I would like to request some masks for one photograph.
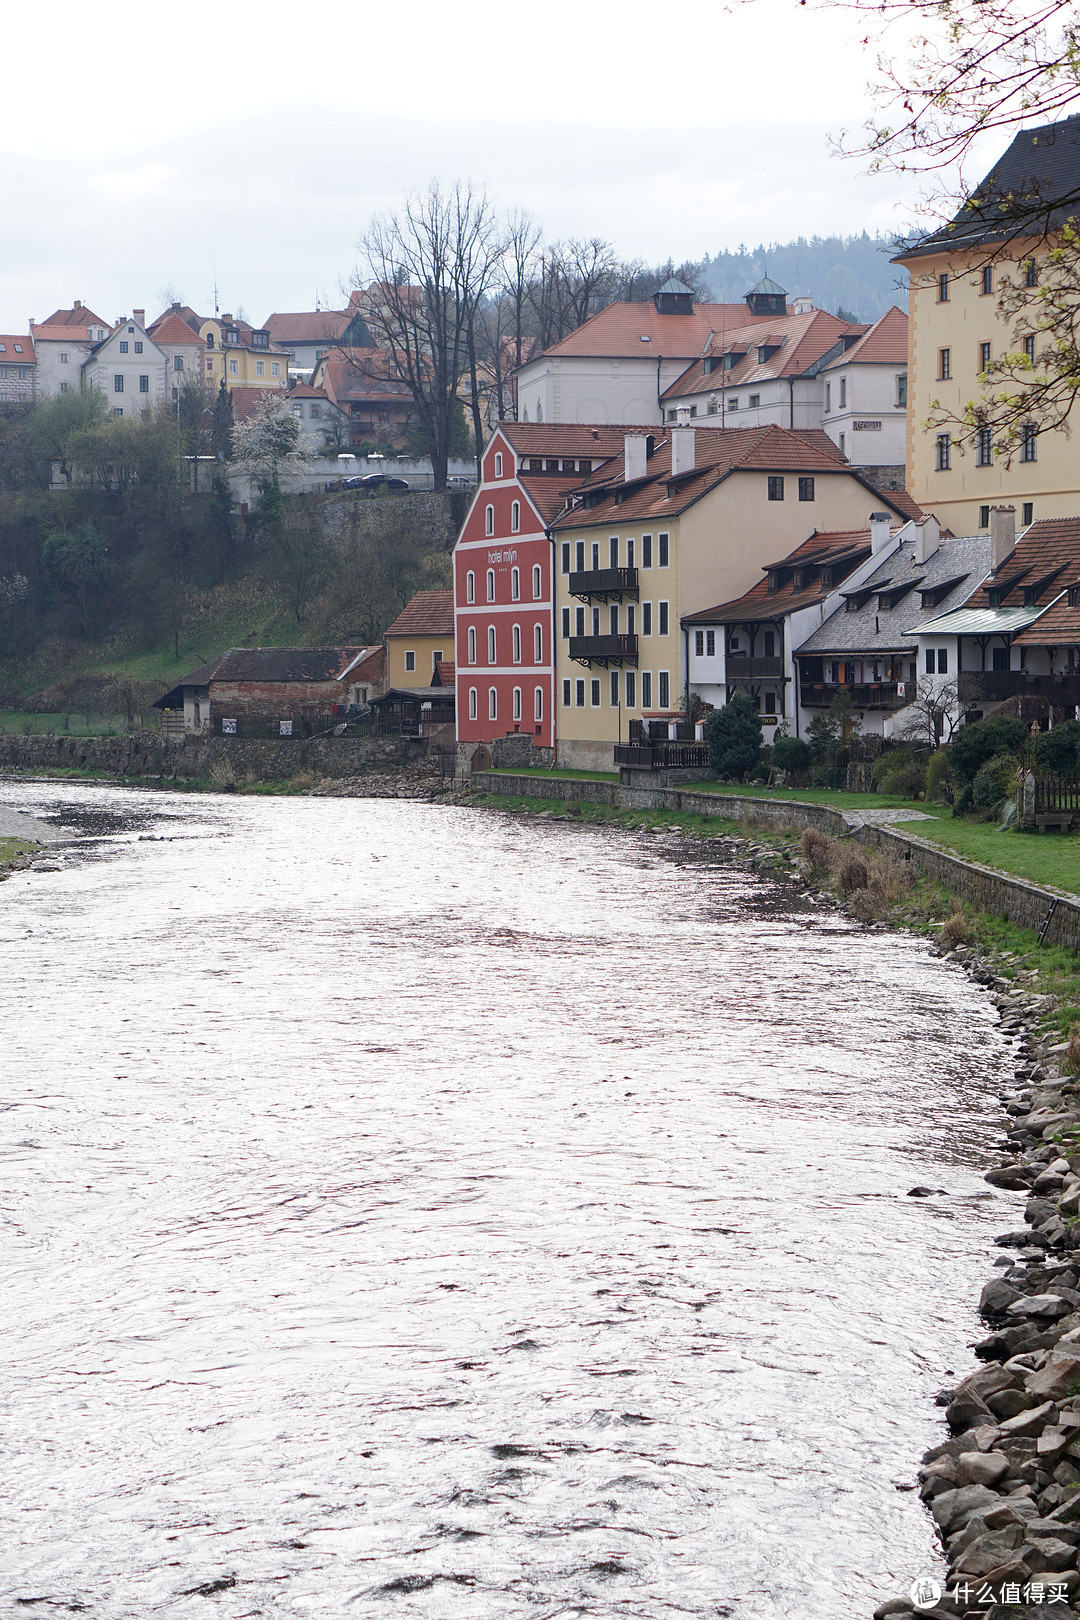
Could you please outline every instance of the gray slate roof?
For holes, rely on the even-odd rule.
[[[914,629],[963,605],[990,571],[991,542],[988,534],[944,540],[925,564],[915,564],[915,541],[904,541],[859,587],[843,586],[844,591],[872,592],[864,605],[851,612],[845,603],[797,649],[798,655],[911,653],[913,643],[904,637]],[[923,608],[920,593],[955,579],[957,583],[934,608]],[[892,609],[879,607],[879,593],[907,584],[913,586]]]

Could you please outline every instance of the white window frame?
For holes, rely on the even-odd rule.
[[[512,691],[512,720],[516,723],[520,723],[522,719],[522,690],[519,686],[515,686]]]
[[[541,600],[543,591],[542,578],[542,570],[540,564],[535,564],[532,570],[532,594],[534,600]]]
[[[487,639],[488,661],[489,665],[495,665],[497,661],[496,653],[497,649],[496,644],[496,629],[494,624],[489,624],[487,632]]]
[[[511,601],[516,602],[520,600],[520,571],[516,566],[511,569]]]
[[[493,686],[489,688],[489,721],[493,721],[497,720],[498,714],[498,707],[497,688]]]
[[[544,693],[542,685],[534,687],[534,722],[542,722],[544,717]]]
[[[511,505],[511,534],[517,534],[520,530],[520,502],[514,500]]]
[[[488,503],[485,508],[485,535],[489,537],[494,535],[494,506]]]
[[[490,603],[495,601],[495,573],[494,569],[488,569],[486,577],[486,599]]]
[[[501,479],[503,476],[503,457],[502,452],[496,452],[494,457],[495,477]]]
[[[466,573],[466,601],[469,605],[475,602],[475,573],[471,570]]]
[[[516,623],[512,626],[512,662],[515,664],[521,664],[521,632],[520,625]]]
[[[537,664],[543,664],[543,627],[541,622],[534,624],[534,632],[533,636],[534,644],[534,662]]]
[[[471,687],[469,690],[469,719],[475,721],[478,716],[478,697],[477,688]]]

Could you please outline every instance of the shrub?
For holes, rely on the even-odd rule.
[[[1065,1056],[1065,1066],[1068,1072],[1075,1076],[1080,1076],[1080,1028],[1073,1026],[1069,1031],[1067,1048]]]
[[[942,932],[945,939],[953,946],[963,943],[968,936],[966,920],[961,912],[954,912],[945,921]]]
[[[796,772],[808,769],[813,757],[812,750],[806,741],[801,738],[784,736],[776,739],[772,748],[772,764],[777,769]]]
[[[980,766],[972,782],[971,804],[974,811],[989,814],[1014,793],[1017,764],[1016,758],[1009,755],[997,755],[988,759]]]
[[[838,889],[846,895],[858,890],[867,889],[870,875],[866,863],[860,856],[849,850],[844,850],[839,857],[836,868],[836,880]]]
[[[904,753],[882,754],[874,764],[873,777],[875,788],[880,792],[913,799],[917,798],[926,790],[926,765],[916,756]]]
[[[930,756],[927,766],[925,790],[928,801],[941,804],[950,804],[954,802],[956,785],[954,772],[948,753],[944,750],[939,750]]]
[[[1045,772],[1069,776],[1076,775],[1078,770],[1078,751],[1080,747],[1080,721],[1070,720],[1058,724],[1050,731],[1042,732],[1031,741],[1037,770]]]
[[[818,829],[811,827],[804,830],[801,840],[802,853],[815,873],[820,873],[826,870],[830,863],[832,840]]]
[[[740,692],[723,708],[713,711],[705,721],[705,739],[708,746],[710,767],[721,777],[741,777],[758,765],[762,743],[762,730],[760,720],[749,698]]]
[[[1028,739],[1028,733],[1022,721],[1009,717],[998,715],[961,728],[951,746],[950,757],[955,776],[962,783],[973,782],[981,766],[997,755],[1016,755],[1021,754]]]

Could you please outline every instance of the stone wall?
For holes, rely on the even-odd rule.
[[[985,912],[1038,932],[1046,924],[1045,940],[1080,952],[1080,897],[1064,895],[949,854],[928,841],[899,828],[874,825],[850,828],[839,811],[812,803],[652,787],[625,787],[611,782],[486,774],[473,777],[473,785],[491,793],[605,804],[620,809],[661,809],[682,813],[753,820],[782,827],[815,827],[834,836],[849,836],[877,847],[895,858],[912,862],[921,872]]]
[[[427,751],[424,742],[411,739],[316,738],[261,741],[221,737],[164,738],[158,732],[142,732],[125,736],[96,738],[43,735],[29,736],[0,736],[0,767],[28,770],[69,769],[100,771],[119,776],[185,780],[206,778],[230,767],[238,780],[281,781],[301,773],[336,779],[410,763]]]

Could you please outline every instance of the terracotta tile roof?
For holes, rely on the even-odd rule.
[[[892,306],[865,333],[858,341],[824,368],[829,369],[855,363],[876,363],[906,366],[908,354],[908,316],[896,306]]]
[[[666,401],[686,395],[712,392],[718,389],[802,373],[819,360],[845,335],[861,328],[820,309],[803,315],[761,318],[751,325],[744,319],[738,328],[715,331],[706,351],[661,396]],[[741,356],[730,370],[706,371],[706,361],[717,359],[728,353]],[[776,349],[770,357],[760,363],[756,357],[759,345]]]
[[[183,344],[205,348],[205,342],[179,314],[170,312],[146,329],[147,335],[160,345],[178,346]]]
[[[287,396],[290,400],[295,399],[309,399],[330,400],[325,388],[315,388],[305,383],[297,383],[289,388]]]
[[[0,363],[35,363],[34,341],[31,336],[24,334],[0,334]]]
[[[34,330],[35,343],[45,342],[92,343],[89,328],[70,325],[56,325],[43,323],[39,324],[35,323]],[[112,329],[103,324],[103,329],[108,332]]]
[[[770,591],[768,575],[741,597],[715,607],[684,616],[681,622],[685,625],[764,619],[768,620],[823,601],[850,572],[870,555],[871,547],[869,530],[816,532],[780,562],[771,566],[769,572],[780,572],[779,587]],[[818,571],[816,580],[796,587],[796,570],[812,568]],[[820,577],[821,568],[833,569],[832,583],[823,586]]]
[[[453,591],[424,591],[416,594],[385,632],[385,636],[454,636]]]
[[[499,422],[498,429],[521,457],[574,457],[580,459],[610,458],[623,453],[625,435],[636,433],[652,434],[659,438],[663,430],[654,423],[646,426],[624,425],[601,425],[566,423],[550,424],[511,422]]]
[[[613,517],[622,522],[640,519],[663,521],[675,516],[736,471],[813,473],[852,471],[837,447],[822,430],[792,430],[769,426],[744,429],[697,428],[684,430],[694,432],[696,464],[693,471],[671,478],[671,444],[668,438],[660,439],[647,465],[647,477],[622,490],[623,456],[618,456],[590,476],[580,488],[586,497],[595,492],[604,491],[595,506],[583,505],[557,522],[560,529],[599,526]],[[890,497],[874,491],[872,497],[885,506],[895,506]],[[619,490],[623,499],[616,501],[615,490]]]
[[[151,325],[146,328],[148,335],[154,336],[158,327],[172,316],[176,315],[190,328],[198,335],[199,329],[206,318],[199,315],[188,306],[180,305],[175,305],[158,316]]]
[[[550,524],[565,508],[571,492],[581,488],[582,480],[581,475],[559,474],[532,474],[524,473],[519,475],[519,480],[545,524]]]
[[[238,385],[228,390],[232,403],[235,420],[244,421],[267,397],[276,398],[286,398],[285,392],[279,388],[259,387],[252,385]]]
[[[923,511],[913,499],[906,490],[892,490],[887,492],[887,502],[904,516],[919,521],[925,516]],[[952,537],[952,531],[944,526],[941,531],[943,537]]]
[[[406,381],[397,374],[397,363],[392,351],[376,349],[336,350],[320,361],[316,372],[330,399],[335,402],[373,400],[383,403],[396,400],[413,408],[413,398]]]
[[[442,661],[433,664],[432,685],[436,687],[454,687],[456,678],[456,667],[454,662]]]
[[[58,309],[50,317],[38,324],[42,326],[84,328],[91,325],[109,329],[112,324],[102,319],[86,306],[80,304],[71,309]]]
[[[255,649],[232,647],[179,680],[174,687],[155,702],[154,707],[173,707],[171,700],[179,701],[184,686],[208,686],[217,681],[275,683],[323,683],[337,680],[340,672],[362,648],[357,646],[307,649],[283,648]]]
[[[272,343],[313,343],[336,341],[344,334],[356,312],[323,310],[314,312],[276,313],[269,315],[264,328],[269,331]]]
[[[1060,592],[1080,579],[1080,518],[1042,520],[1032,524],[1018,536],[1015,549],[998,570],[964,604],[968,609],[981,609],[996,606],[1002,608],[1047,604]],[[1024,593],[1033,589],[1037,592],[1035,604],[1025,603]],[[990,591],[1001,592],[995,601],[991,600]]]
[[[777,316],[752,317],[745,303],[695,304],[692,314],[659,313],[652,299],[647,301],[614,303],[591,318],[565,339],[544,351],[545,356],[631,357],[635,356],[694,359],[700,353],[711,332],[776,322]]]

